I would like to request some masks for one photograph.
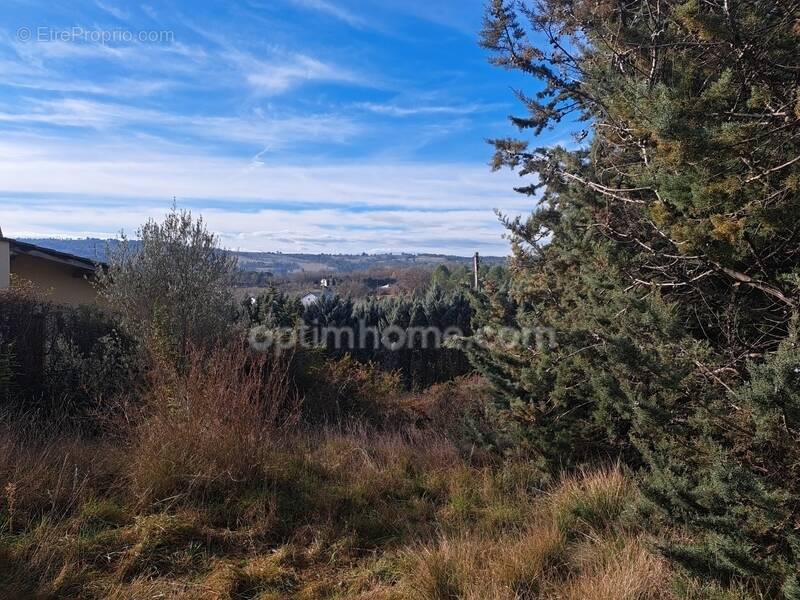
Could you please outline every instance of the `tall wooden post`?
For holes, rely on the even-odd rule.
[[[473,288],[476,292],[480,289],[479,274],[480,258],[478,252],[475,252],[473,259]]]

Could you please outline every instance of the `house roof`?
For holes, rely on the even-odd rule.
[[[63,264],[84,271],[92,273],[96,272],[97,268],[106,266],[104,263],[79,256],[43,247],[9,238],[0,237],[0,241],[4,241],[9,243],[11,256],[26,255]]]

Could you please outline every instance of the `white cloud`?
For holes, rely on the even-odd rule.
[[[484,165],[420,163],[373,163],[361,161],[320,164],[274,164],[253,167],[250,157],[235,158],[188,152],[176,152],[126,140],[114,145],[47,144],[41,141],[31,143],[0,141],[0,191],[11,192],[153,198],[172,196],[255,202],[272,201],[301,203],[306,202],[371,207],[396,206],[423,209],[477,209],[490,211],[495,206],[526,204],[511,191],[512,178],[507,174],[491,174]]]
[[[130,13],[121,8],[105,2],[103,2],[100,0],[95,0],[95,3],[100,9],[116,18],[117,19],[122,21],[126,21],[130,19]]]
[[[3,83],[9,86],[23,89],[69,93],[77,93],[100,96],[141,98],[165,91],[175,86],[175,83],[167,80],[156,80],[125,78],[113,80],[105,83],[95,83],[78,79],[63,80],[54,74],[43,77],[31,77],[29,73],[17,79],[7,78]]]
[[[195,137],[267,145],[274,149],[303,141],[316,140],[348,140],[359,133],[361,126],[345,116],[325,114],[311,114],[299,116],[265,114],[261,111],[238,117],[197,115],[177,115],[156,110],[121,104],[99,102],[77,98],[30,101],[25,111],[0,110],[0,122],[19,124],[28,123],[105,130],[130,126],[157,127],[165,129],[160,135],[166,137],[178,133]]]
[[[252,51],[243,49],[230,41],[230,37],[187,22],[186,26],[219,49],[210,58],[219,67],[230,70],[230,68],[250,86],[254,92],[267,96],[278,95],[305,83],[314,82],[332,82],[375,86],[374,81],[360,75],[349,69],[302,52],[290,51],[278,45],[272,45],[262,49],[257,55]]]
[[[258,59],[250,54],[230,49],[224,55],[242,74],[247,82],[256,92],[266,95],[275,95],[283,93],[301,84],[320,81],[356,84],[363,84],[363,79],[347,69],[334,65],[300,53],[274,52],[269,60]]]
[[[311,82],[331,82],[375,87],[374,78],[370,79],[342,66],[301,51],[291,51],[279,46],[269,46],[257,55],[232,43],[229,37],[187,23],[182,24],[211,44],[201,45],[186,43],[175,38],[163,43],[98,43],[79,40],[67,41],[58,39],[25,43],[15,40],[0,31],[0,46],[5,46],[15,55],[16,60],[0,58],[0,68],[8,79],[7,84],[43,89],[52,89],[52,82],[64,80],[63,75],[70,65],[97,61],[117,64],[124,71],[137,73],[138,79],[155,79],[188,85],[192,83],[204,89],[211,85],[217,90],[245,86],[259,95],[275,96]]]
[[[356,14],[352,11],[346,9],[340,5],[326,0],[293,0],[294,3],[300,6],[328,14],[354,27],[362,27],[366,26],[367,22],[364,18]]]
[[[497,253],[507,246],[491,209],[498,207],[513,214],[528,213],[533,202],[510,190],[519,181],[509,173],[492,174],[484,165],[350,162],[333,165],[299,164],[260,165],[247,156],[242,159],[137,147],[126,144],[98,147],[69,147],[35,138],[0,141],[0,179],[3,183],[0,201],[0,220],[7,235],[69,234],[73,235],[112,234],[122,228],[130,232],[149,217],[161,217],[174,194],[181,205],[201,209],[211,228],[220,233],[227,246],[241,249],[294,251],[359,252],[377,247],[416,251],[467,252],[475,250]]]
[[[373,103],[361,103],[357,107],[379,114],[397,117],[427,115],[465,115],[487,110],[488,107],[476,104],[464,105],[429,105],[407,106],[389,103],[385,104]]]

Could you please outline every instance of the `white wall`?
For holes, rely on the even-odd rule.
[[[10,284],[10,243],[6,241],[0,241],[0,289],[8,288]]]

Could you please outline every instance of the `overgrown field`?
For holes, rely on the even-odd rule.
[[[468,445],[459,437],[485,389],[480,380],[464,379],[376,405],[385,419],[373,417],[313,425],[296,418],[301,410],[281,377],[267,377],[241,354],[230,352],[206,358],[195,354],[186,370],[156,369],[141,407],[117,405],[99,435],[49,433],[24,417],[5,415],[0,435],[0,598],[226,598],[499,599],[530,598],[603,599],[733,598],[748,596],[707,588],[676,573],[652,549],[653,538],[637,524],[635,507],[639,500],[633,480],[622,468],[611,463],[571,474],[547,483],[529,461],[501,458]]]

